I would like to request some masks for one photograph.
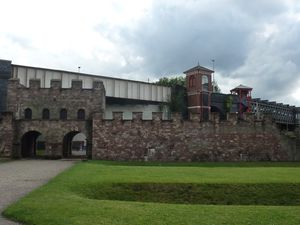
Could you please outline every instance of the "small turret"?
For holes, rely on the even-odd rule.
[[[235,94],[239,96],[239,115],[242,119],[244,111],[245,112],[251,112],[251,92],[253,88],[249,87],[246,86],[241,84],[241,85],[238,86],[231,90],[230,89],[231,94]]]

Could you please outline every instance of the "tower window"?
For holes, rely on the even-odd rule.
[[[208,76],[207,75],[203,75],[202,78],[202,90],[207,91],[209,90],[209,85]]]
[[[42,115],[42,119],[46,120],[49,119],[50,119],[50,113],[49,109],[45,108],[44,110],[43,108]]]
[[[195,76],[190,76],[189,79],[189,87],[194,87],[195,85]]]
[[[63,120],[67,120],[67,110],[64,108],[60,110],[60,119]]]
[[[25,119],[32,119],[32,110],[30,108],[26,108],[24,112],[24,115]]]
[[[77,119],[80,120],[85,120],[85,110],[83,109],[79,109],[77,113]]]

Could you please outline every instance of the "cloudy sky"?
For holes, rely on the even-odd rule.
[[[12,60],[14,64],[19,64],[75,71],[81,65],[81,72],[146,81],[154,81],[163,76],[180,75],[184,71],[199,64],[212,69],[212,59],[215,59],[216,79],[223,93],[240,84],[254,87],[253,96],[276,101],[300,106],[300,0],[166,0],[162,1],[140,0],[114,0],[108,1],[94,0],[8,0],[1,0],[0,25],[0,58]]]

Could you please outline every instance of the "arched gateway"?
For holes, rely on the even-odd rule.
[[[40,132],[36,131],[28,131],[22,136],[21,141],[21,155],[23,158],[30,157],[34,157],[38,155],[38,151],[44,149],[44,146],[41,145],[43,144],[39,144],[38,139],[42,134]]]
[[[87,144],[87,140],[86,135],[78,131],[71,131],[64,136],[63,141],[63,156],[64,158],[75,157],[82,157],[87,155],[87,150],[86,152]]]
[[[61,80],[51,80],[51,88],[40,88],[40,80],[36,79],[30,80],[29,88],[19,85],[19,80],[11,79],[9,81],[8,88],[13,95],[8,95],[8,110],[13,112],[13,117],[16,118],[16,135],[14,141],[14,157],[29,157],[44,156],[48,158],[57,158],[78,156],[86,156],[91,157],[92,122],[94,113],[104,112],[105,94],[103,82],[95,80],[92,89],[82,89],[82,80],[72,80],[72,88],[61,88]],[[73,139],[78,133],[82,133],[82,137],[73,141]]]

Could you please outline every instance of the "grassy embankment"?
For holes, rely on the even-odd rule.
[[[110,224],[117,225],[134,224],[138,225],[149,224],[180,224],[211,225],[215,224],[246,225],[252,224],[259,225],[294,225],[300,224],[300,163],[190,163],[186,164],[174,163],[141,163],[129,162],[125,163],[113,162],[85,162],[76,165],[67,171],[61,174],[46,185],[35,191],[5,210],[4,214],[8,217],[30,224],[56,225],[65,224]]]

